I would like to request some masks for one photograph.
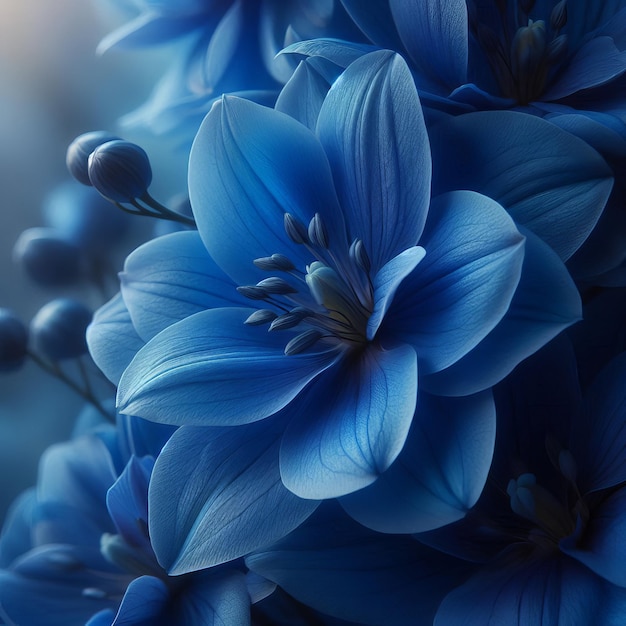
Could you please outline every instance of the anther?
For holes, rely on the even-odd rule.
[[[310,329],[290,340],[285,347],[284,352],[287,356],[295,355],[300,353],[312,346],[324,335],[319,331],[315,329]]]
[[[260,309],[251,314],[245,321],[244,323],[248,325],[257,326],[264,325],[271,322],[277,318],[277,314],[270,310],[264,309]]]
[[[296,268],[293,263],[286,256],[279,254],[273,254],[268,257],[263,257],[253,260],[253,264],[260,269],[267,271],[284,271],[286,272],[291,271]]]
[[[316,213],[309,223],[308,234],[310,241],[315,245],[325,249],[329,248],[328,234],[322,219],[319,213]]]
[[[366,273],[369,274],[371,267],[371,262],[361,239],[355,239],[352,243],[349,251],[351,259]]]
[[[272,321],[268,330],[270,331],[290,329],[296,326],[306,317],[311,316],[311,311],[303,307],[297,307],[285,314],[278,316]]]
[[[296,289],[286,281],[284,279],[277,277],[272,277],[261,280],[256,286],[256,287],[262,288],[267,294],[282,295],[293,293],[297,293],[297,289]]]
[[[564,27],[567,22],[567,0],[560,0],[554,7],[551,13],[550,20],[551,25],[554,30],[558,31]]]
[[[242,294],[243,296],[252,300],[263,300],[267,298],[268,294],[266,290],[258,286],[251,285],[247,286],[239,286],[236,288],[238,292]]]
[[[302,244],[309,243],[308,235],[306,227],[302,223],[289,213],[284,213],[284,225],[286,233],[293,242],[297,244]]]

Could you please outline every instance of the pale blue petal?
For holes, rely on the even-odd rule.
[[[626,480],[626,352],[613,359],[600,373],[589,388],[585,401],[585,416],[574,423],[571,446],[572,453],[580,468],[579,473],[578,484],[583,493],[613,487]]]
[[[158,626],[162,624],[160,617],[167,607],[170,597],[167,586],[161,579],[151,576],[141,576],[130,583],[125,593],[114,621],[110,626]]]
[[[429,143],[420,103],[409,69],[401,57],[389,51],[378,51],[362,57],[351,64],[330,89],[319,115],[317,132],[329,158],[346,223],[350,240],[361,239],[370,258],[374,273],[395,256],[418,242],[426,219],[430,197],[431,160]]]
[[[136,331],[127,308],[120,294],[117,294],[114,298],[97,310],[86,332],[86,339],[90,354],[96,364],[109,380],[115,384],[119,382],[123,372],[135,355],[145,344]]]
[[[374,308],[367,323],[367,338],[372,341],[392,301],[398,287],[407,275],[411,273],[423,258],[426,250],[419,246],[414,246],[401,253],[385,264],[375,276],[372,282],[374,294]]]
[[[389,467],[403,447],[415,409],[417,397],[417,361],[415,352],[408,344],[382,349],[370,345],[362,354],[349,357],[305,391],[290,412],[293,416],[284,436],[280,452],[280,470],[283,481],[290,490],[304,498],[326,499],[346,494],[371,484]]]
[[[156,463],[149,491],[150,534],[155,552],[161,564],[173,575],[199,570],[237,558],[280,538],[295,528],[316,509],[318,502],[298,498],[282,486],[278,464],[279,446],[284,426],[284,420],[273,418],[255,424],[226,428],[197,428],[185,426],[179,429],[164,448]]]
[[[611,170],[598,153],[580,139],[535,116],[509,111],[490,111],[469,114],[450,119],[436,126],[431,134],[433,157],[433,193],[459,189],[471,189],[487,195],[502,204],[517,222],[529,228],[545,241],[565,260],[583,243],[597,222],[611,191],[613,183]]]
[[[441,195],[433,201],[424,235],[420,242],[426,251],[426,255],[414,272],[403,281],[379,330],[379,338],[388,335],[402,338],[413,345],[417,351],[421,374],[436,372],[453,364],[478,344],[496,325],[506,313],[520,278],[524,252],[524,239],[502,207],[491,199],[471,191],[459,191]]]
[[[315,130],[320,110],[330,86],[326,79],[315,69],[309,61],[305,60],[300,63],[281,92],[276,102],[275,109],[289,115],[313,131]]]
[[[543,346],[565,328],[582,319],[582,304],[578,290],[562,262],[551,248],[530,231],[520,228],[526,237],[525,252],[521,278],[508,310],[496,327],[472,350],[450,367],[422,378],[420,382],[424,390],[443,395],[467,395],[492,386],[510,373],[517,364]]]
[[[307,384],[321,372],[332,365],[338,357],[338,353],[332,350],[286,356],[283,351],[287,340],[283,334],[267,332],[265,328],[245,325],[244,321],[254,311],[250,309],[214,309],[198,313],[167,328],[149,342],[135,357],[123,375],[118,388],[119,411],[160,422],[178,425],[231,425],[249,423],[272,415],[294,399]]]
[[[389,4],[402,42],[418,68],[418,72],[424,72],[432,80],[441,84],[442,88],[449,91],[466,82],[468,55],[468,41],[469,33],[467,8],[465,0],[422,0],[418,2],[403,0],[390,0]]]
[[[494,404],[490,391],[475,395],[461,398],[444,398],[421,393],[412,427],[402,452],[391,466],[375,483],[359,492],[343,497],[340,501],[345,510],[360,523],[379,532],[394,533],[414,533],[428,531],[461,519],[477,501],[487,478],[494,448],[496,417]]]
[[[233,96],[225,96],[213,106],[199,130],[190,154],[189,173],[189,194],[199,232],[210,254],[221,268],[239,284],[250,282],[262,274],[252,264],[253,259],[277,253],[283,254],[295,261],[302,260],[307,263],[312,260],[304,248],[292,242],[286,235],[283,220],[286,211],[307,225],[316,213],[320,213],[329,233],[341,244],[346,245],[345,229],[338,206],[329,165],[321,145],[310,130],[285,114]]]
[[[344,69],[353,62],[365,54],[378,50],[379,48],[375,46],[347,41],[334,39],[317,38],[309,40],[296,42],[288,46],[281,51],[281,54],[292,54],[301,55],[310,58],[318,57],[327,60]]]
[[[205,309],[238,306],[249,306],[250,302],[236,291],[236,287],[210,257],[196,231],[174,233],[152,240],[133,251],[126,260],[123,271],[120,275],[122,296],[130,314],[135,329],[144,341],[148,341],[163,329],[180,320]]]
[[[610,582],[621,587],[626,587],[626,543],[623,539],[626,535],[626,487],[622,486],[599,505],[595,506],[580,538],[572,537],[560,542],[560,547],[565,553],[578,560],[600,576]]]

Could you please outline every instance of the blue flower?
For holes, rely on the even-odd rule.
[[[37,490],[29,491],[17,501],[6,523],[0,542],[0,593],[1,615],[11,623],[35,626],[42,623],[63,625],[140,624],[204,624],[210,619],[222,619],[233,626],[250,622],[250,598],[243,565],[235,564],[174,579],[169,577],[156,560],[148,534],[148,484],[154,460],[152,456],[134,456],[143,453],[156,455],[173,429],[121,416],[117,428],[107,427],[50,448],[42,458]],[[274,586],[265,584],[265,593],[271,592]]]

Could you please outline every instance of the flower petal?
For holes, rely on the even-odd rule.
[[[236,287],[209,256],[197,231],[174,233],[149,241],[135,250],[127,257],[123,271],[120,275],[122,294],[135,328],[144,341],[148,341],[166,327],[197,312],[212,308],[239,306],[249,306],[250,302],[236,291]]]
[[[490,387],[501,380],[519,363],[553,338],[565,328],[582,318],[582,305],[578,290],[562,262],[551,248],[530,231],[519,228],[526,237],[525,252],[521,278],[508,310],[496,327],[472,350],[450,367],[422,378],[422,388],[435,394],[450,395],[467,395]]]
[[[294,399],[307,384],[321,372],[332,365],[338,355],[333,351],[297,354],[288,357],[284,353],[286,338],[279,333],[268,332],[263,328],[245,325],[244,321],[254,311],[234,308],[203,311],[168,327],[148,343],[135,357],[123,375],[118,388],[119,411],[160,422],[178,425],[229,425],[249,423],[272,415]]]
[[[113,298],[97,310],[86,332],[86,338],[90,354],[96,364],[110,381],[117,384],[126,368],[136,354],[145,344],[135,329],[127,308],[120,293]]]
[[[173,575],[194,571],[237,558],[280,538],[292,530],[316,509],[318,502],[297,498],[282,485],[278,464],[279,444],[284,428],[283,420],[272,418],[258,423],[230,428],[182,427],[165,446],[155,465],[149,491],[149,508],[150,534],[155,552],[161,563]]]
[[[452,91],[456,87],[466,82],[468,55],[468,14],[465,0],[422,0],[418,2],[403,0],[390,0],[389,4],[401,39],[408,52],[418,67],[418,73],[423,72],[432,80],[441,84],[444,92]]]
[[[417,352],[422,375],[435,372],[451,365],[473,348],[490,332],[506,313],[519,281],[524,254],[524,239],[502,207],[491,199],[471,191],[459,191],[443,195],[433,201],[424,236],[420,242],[427,254],[415,271],[402,282],[379,331],[379,337],[389,334],[413,344]]]
[[[433,189],[435,194],[456,189],[469,189],[478,191],[500,202],[518,223],[530,229],[545,241],[565,260],[583,243],[595,225],[609,196],[613,183],[611,171],[599,154],[580,139],[535,116],[509,111],[490,111],[469,114],[449,119],[436,126],[431,134],[433,157]]]
[[[170,598],[167,586],[161,579],[151,576],[141,576],[130,583],[123,598],[116,616],[111,626],[145,626],[156,625],[160,623],[159,618],[165,610]]]
[[[319,115],[317,132],[329,158],[342,209],[345,215],[350,241],[357,238],[362,240],[372,263],[374,273],[395,256],[417,243],[423,229],[429,205],[431,165],[429,144],[420,103],[410,71],[401,57],[389,51],[378,51],[361,57],[352,63],[330,89]]]
[[[189,173],[189,193],[199,232],[210,254],[221,268],[240,285],[259,276],[261,272],[252,265],[253,259],[280,253],[292,259],[310,261],[305,249],[289,239],[284,229],[284,215],[287,211],[306,225],[319,212],[329,231],[340,241],[345,241],[345,229],[338,206],[328,161],[320,144],[310,130],[285,114],[233,96],[226,96],[216,102],[200,127],[190,154]]]
[[[402,449],[415,409],[417,397],[417,360],[414,350],[406,344],[387,349],[367,348],[362,354],[348,358],[306,390],[289,411],[294,417],[288,426],[280,449],[280,470],[283,481],[288,488],[301,497],[320,499],[336,497],[362,488],[376,480],[390,465]]]
[[[404,447],[395,462],[370,487],[343,497],[340,501],[345,510],[360,523],[379,532],[394,533],[411,533],[424,532],[457,521],[476,503],[486,481],[494,448],[496,416],[493,399],[490,392],[459,398],[444,398],[421,393],[412,427]]]

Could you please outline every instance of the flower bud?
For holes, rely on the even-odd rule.
[[[24,230],[17,240],[13,250],[13,257],[16,263],[20,264],[32,280],[43,286],[59,286],[71,284],[77,280],[80,274],[81,266],[81,257],[79,248],[64,238],[55,230],[51,228],[38,227]]]
[[[88,160],[88,173],[91,183],[104,197],[117,202],[129,202],[145,195],[152,180],[152,172],[148,156],[142,148],[135,144],[120,140],[115,140],[102,144],[93,151]]]
[[[551,13],[550,20],[552,28],[557,31],[561,29],[566,25],[567,21],[567,0],[560,0],[554,7]]]
[[[66,164],[69,171],[75,179],[87,186],[91,186],[91,182],[88,175],[88,159],[91,153],[99,146],[105,143],[119,138],[105,131],[91,131],[81,135],[72,141],[68,147],[66,155]]]
[[[75,300],[67,298],[60,298],[49,302],[41,308],[32,320],[30,326],[30,332],[34,348],[40,354],[53,361],[57,361],[79,357],[87,352],[85,332],[92,318],[92,312],[81,303]]]
[[[7,372],[17,370],[23,363],[27,353],[28,334],[25,326],[20,319],[15,316],[10,310],[4,308],[0,308],[0,372]]]

